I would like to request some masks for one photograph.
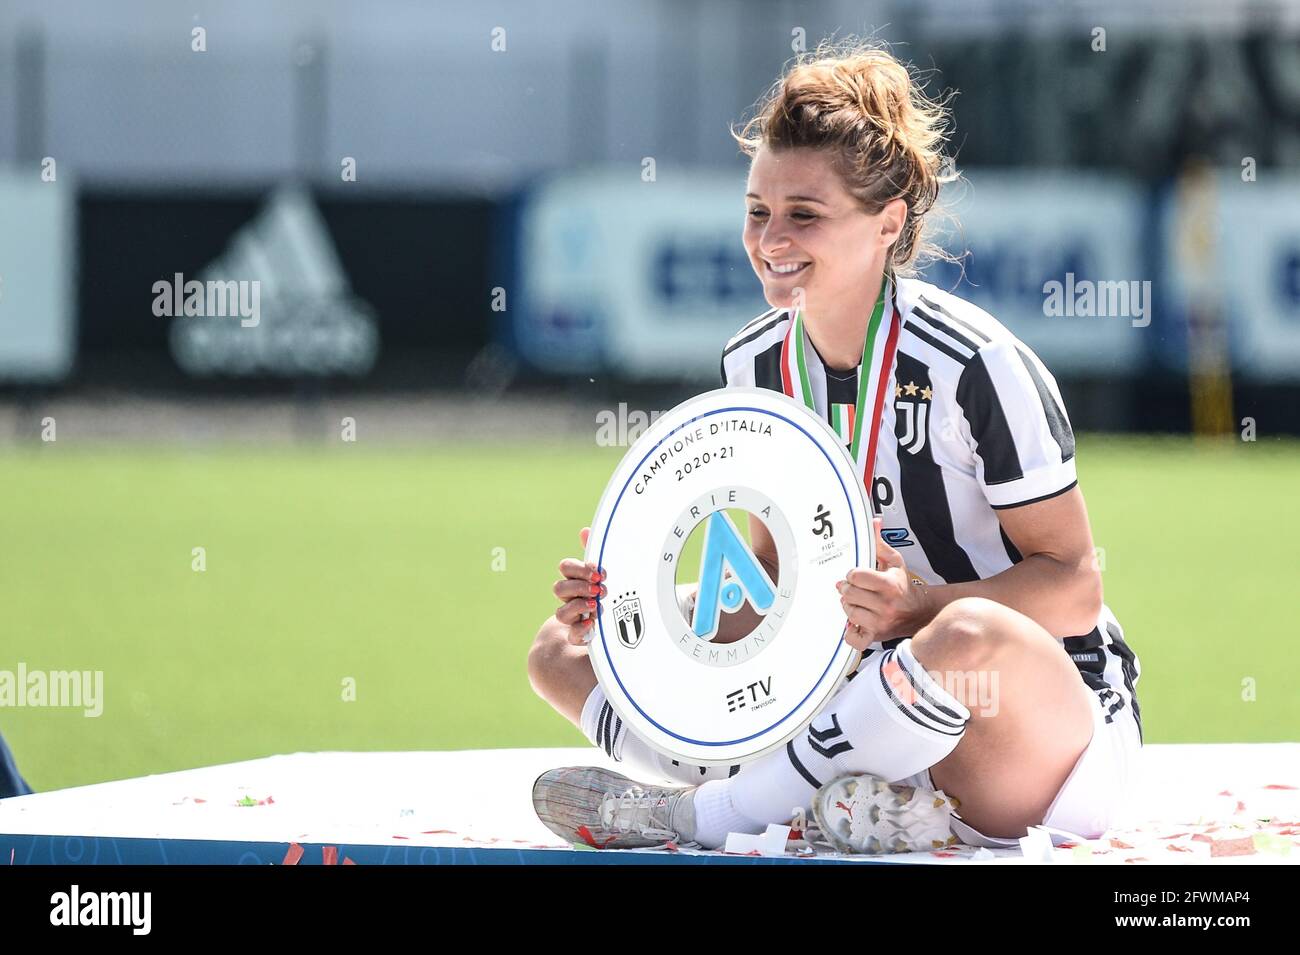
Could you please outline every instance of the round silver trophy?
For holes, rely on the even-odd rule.
[[[723,388],[694,397],[659,417],[628,451],[606,488],[591,527],[586,556],[606,573],[607,596],[600,600],[588,650],[597,678],[612,707],[650,746],[673,759],[703,766],[745,763],[783,745],[806,726],[838,688],[861,656],[843,640],[846,622],[835,585],[855,566],[875,567],[871,515],[861,477],[840,437],[820,418],[781,393],[757,388]],[[757,517],[774,543],[777,562],[774,574],[756,556],[736,515]],[[690,541],[690,567],[678,572]]]

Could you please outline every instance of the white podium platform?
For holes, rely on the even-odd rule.
[[[567,845],[539,824],[531,809],[530,787],[538,773],[558,765],[613,765],[595,748],[428,752],[300,753],[0,800],[0,864],[345,864],[755,864],[1023,864],[1048,858],[1015,850],[978,851],[971,847],[884,857],[760,856],[664,849],[609,852]],[[1300,861],[1300,743],[1258,744],[1152,745],[1146,748],[1144,778],[1130,820],[1103,839],[1048,850],[1051,862],[1102,864],[1294,864]]]

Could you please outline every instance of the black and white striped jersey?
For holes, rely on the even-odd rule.
[[[884,403],[872,491],[874,511],[883,518],[884,539],[904,556],[909,571],[934,584],[966,582],[994,576],[1023,559],[1000,525],[996,511],[1041,501],[1066,492],[1077,484],[1074,437],[1057,384],[1040,359],[997,320],[973,304],[918,279],[896,279],[895,300],[901,324],[894,367],[892,398]],[[1141,728],[1135,687],[1141,668],[1111,610],[1103,606],[1096,628],[1083,636],[1063,635],[1064,644],[1088,686],[1102,695],[1111,719],[1127,705]],[[787,309],[772,309],[745,325],[726,345],[720,362],[725,386],[757,386],[782,392],[781,351],[793,317]],[[806,363],[817,410],[832,426],[857,399],[858,369],[842,373],[826,368],[810,341]]]

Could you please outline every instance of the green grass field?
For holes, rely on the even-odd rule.
[[[50,789],[295,751],[441,749],[584,744],[581,734],[532,695],[525,673],[525,653],[539,623],[555,607],[550,591],[560,557],[579,553],[577,530],[587,523],[621,451],[582,444],[537,444],[530,447],[462,446],[428,449],[132,450],[71,451],[53,446],[0,456],[0,670],[103,670],[104,713],[96,719],[70,709],[0,708],[0,727],[33,787]],[[1091,437],[1080,441],[1080,471],[1098,545],[1105,549],[1105,591],[1143,665],[1139,690],[1148,742],[1296,740],[1300,735],[1293,603],[1300,536],[1300,444],[1281,441],[1202,450],[1183,440],[1141,441]],[[206,548],[206,572],[191,570],[192,548]],[[342,700],[346,678],[356,680],[356,701]],[[1242,700],[1246,679],[1254,680],[1254,701]]]

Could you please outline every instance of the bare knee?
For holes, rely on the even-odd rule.
[[[1026,636],[1026,625],[1033,625],[1029,619],[1005,606],[984,598],[968,597],[948,603],[913,639],[912,650],[918,661],[928,669],[980,669],[996,665],[999,659],[1020,649]]]

